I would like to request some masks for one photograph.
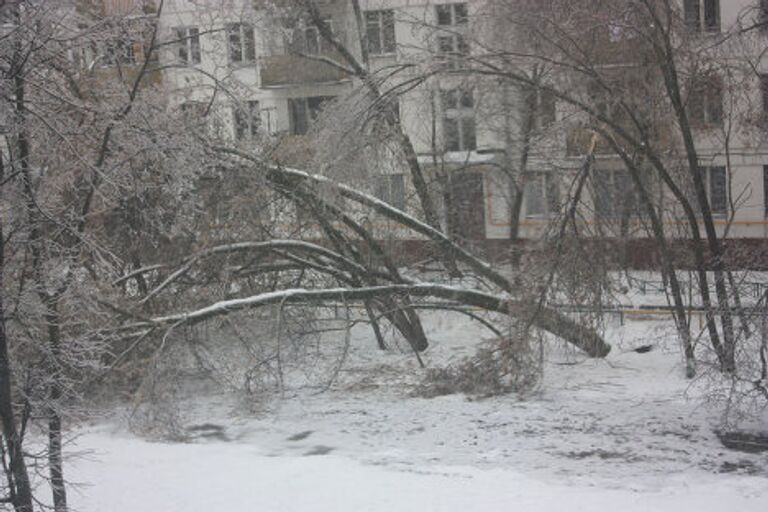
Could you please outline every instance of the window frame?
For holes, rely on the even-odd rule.
[[[532,128],[536,130],[542,130],[554,124],[557,120],[557,98],[551,90],[540,85],[536,87],[531,86],[523,88],[524,102],[528,110],[527,114],[533,116]]]
[[[209,104],[206,102],[194,100],[188,100],[179,104],[178,109],[185,124],[185,128],[192,130],[207,129],[209,116]]]
[[[199,65],[202,59],[202,55],[200,39],[200,31],[198,27],[192,26],[182,26],[173,28],[177,39],[176,57],[179,62],[186,65]]]
[[[134,66],[138,64],[136,48],[135,49],[136,41],[123,35],[121,37],[108,40],[101,44],[99,59],[99,67],[106,68],[121,66]]]
[[[436,35],[435,44],[435,55],[448,72],[460,70],[464,67],[463,60],[471,54],[470,45],[465,35],[466,29],[469,22],[467,2],[458,2],[456,3],[447,3],[435,5],[436,26],[440,29]]]
[[[768,0],[758,0],[757,11],[757,16],[756,23],[760,24],[759,30],[764,33],[768,32]]]
[[[592,192],[593,207],[596,220],[602,221],[614,221],[627,219],[640,214],[640,205],[639,198],[630,174],[626,169],[602,168],[594,170]],[[610,198],[606,200],[602,194],[607,191],[611,193]],[[604,178],[609,175],[608,181]]]
[[[722,12],[721,5],[719,0],[683,0],[683,16],[684,24],[689,31],[695,33],[720,33],[722,30]]]
[[[450,33],[444,33],[437,36],[436,58],[447,71],[461,71],[465,66],[464,59],[470,56],[470,46],[466,39],[462,34]]]
[[[436,26],[453,26],[466,25],[468,22],[468,6],[466,2],[454,2],[435,5]],[[448,22],[442,22],[441,19],[445,20],[446,13],[448,16]]]
[[[442,132],[444,151],[449,152],[460,152],[475,151],[477,147],[477,130],[474,91],[466,88],[440,89],[440,106],[442,113]],[[449,126],[454,126],[453,130],[455,137],[448,137]],[[455,144],[450,143],[455,139]]]
[[[763,200],[764,204],[764,218],[768,219],[768,165],[763,165],[762,170],[763,168],[763,176],[762,174],[763,182],[763,188],[764,196]]]
[[[762,73],[758,75],[758,81],[760,100],[761,106],[759,123],[764,130],[768,130],[768,73]]]
[[[247,100],[236,106],[233,109],[234,137],[236,142],[246,142],[255,140],[258,136],[262,125],[261,116],[261,108],[259,100]]]
[[[560,211],[560,186],[558,178],[555,173],[548,171],[529,171],[525,173],[523,190],[524,210],[526,218],[546,218],[552,216]],[[542,207],[537,211],[531,211],[532,204],[530,199],[534,190],[537,192],[537,204]]]
[[[322,109],[324,104],[335,99],[335,96],[306,96],[302,97],[288,98],[289,126],[289,132],[291,135],[298,136],[306,135],[309,131],[313,122],[317,119],[319,113]],[[297,123],[298,111],[301,111],[301,123]],[[303,128],[300,130],[296,129],[299,125]]]
[[[287,44],[287,48],[293,53],[301,55],[314,56],[321,56],[326,54],[331,50],[330,46],[321,35],[320,30],[315,24],[301,22],[293,26],[291,37]],[[334,33],[334,24],[331,18],[321,19],[321,23],[326,24],[331,32]],[[310,40],[314,47],[310,48]]]
[[[719,75],[713,74],[694,81],[691,85],[687,100],[687,108],[689,120],[693,128],[708,129],[719,127],[723,125],[725,117],[725,87],[722,79]]]
[[[396,54],[397,48],[395,25],[395,13],[394,9],[379,9],[377,10],[369,10],[364,12],[366,44],[367,44],[367,51],[369,56],[386,56]],[[371,27],[375,27],[377,36],[374,39],[371,34]],[[377,48],[373,48],[373,41],[375,41]]]
[[[719,165],[709,165],[705,166],[699,166],[698,171],[704,174],[705,187],[711,215],[714,217],[724,217],[728,215],[729,207],[728,194],[729,196],[728,185],[728,174],[725,166]],[[712,175],[715,170],[722,174],[722,208],[714,201],[716,189],[716,185]],[[699,205],[694,194],[694,199],[699,215],[701,215],[701,205]]]
[[[252,24],[240,22],[226,24],[227,49],[228,61],[230,65],[237,65],[244,66],[254,64],[257,58],[256,51],[255,29]],[[237,50],[237,56],[234,54]]]

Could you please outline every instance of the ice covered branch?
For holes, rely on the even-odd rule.
[[[532,318],[534,325],[555,335],[579,348],[592,357],[605,357],[610,351],[611,347],[592,329],[585,327],[555,311],[538,307],[534,304],[510,299],[504,296],[454,286],[424,283],[426,284],[406,284],[351,288],[338,288],[314,290],[302,289],[288,289],[218,302],[199,309],[154,318],[140,324],[133,324],[130,328],[173,326],[185,323],[195,323],[243,310],[256,308],[274,304],[289,304],[318,303],[343,300],[347,303],[368,300],[397,295],[441,299],[519,318]]]

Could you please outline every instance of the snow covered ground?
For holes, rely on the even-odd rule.
[[[104,423],[85,429],[69,451],[89,453],[69,460],[68,479],[84,484],[72,492],[72,502],[80,512],[257,510],[262,511],[547,511],[578,510],[663,511],[735,509],[743,512],[768,510],[768,453],[750,454],[724,449],[714,433],[721,419],[717,409],[703,405],[701,387],[682,379],[679,353],[662,322],[635,321],[610,327],[607,336],[615,348],[607,360],[586,360],[571,351],[551,346],[542,390],[523,402],[512,396],[475,400],[456,395],[429,399],[411,397],[409,385],[421,376],[412,355],[377,352],[368,331],[358,330],[337,383],[329,392],[293,392],[258,413],[246,413],[241,400],[218,398],[197,402],[185,419],[194,437],[189,443],[154,443],[131,435],[118,423]],[[428,326],[433,344],[426,355],[427,364],[441,364],[471,354],[484,333],[467,319],[432,314]],[[652,352],[640,355],[630,349],[642,344],[654,344]]]

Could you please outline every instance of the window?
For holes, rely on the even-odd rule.
[[[366,37],[368,48],[368,53],[372,55],[393,54],[396,50],[394,10],[385,10],[369,11],[365,13],[366,31]]]
[[[607,122],[621,126],[627,129],[636,129],[638,124],[649,128],[653,123],[653,113],[656,108],[657,99],[655,95],[657,84],[654,77],[650,76],[646,67],[627,67],[621,69],[620,73],[608,74],[600,81],[588,82],[587,87],[587,101],[593,109],[596,115]]]
[[[701,28],[700,21],[700,0],[684,0],[684,20],[686,27],[690,30],[698,32]]]
[[[548,172],[532,172],[526,174],[525,179],[524,196],[526,216],[530,217],[545,216],[559,211],[559,187],[554,175]]]
[[[289,46],[292,52],[307,55],[320,55],[328,51],[328,44],[323,38],[317,26],[310,24],[305,24],[292,27],[292,37]],[[329,31],[333,32],[332,20],[326,19],[321,22]]]
[[[185,131],[192,133],[198,136],[219,135],[212,131],[217,120],[214,116],[210,114],[210,105],[208,102],[194,101],[190,100],[179,105],[180,120],[183,124]]]
[[[451,34],[449,35],[440,35],[437,39],[438,50],[437,55],[439,61],[444,63],[445,68],[449,70],[457,70],[462,68],[464,64],[464,60],[470,55],[469,47],[464,37],[459,34]]]
[[[704,31],[711,32],[719,32],[721,28],[720,23],[720,4],[719,0],[684,0],[684,21],[687,28],[693,32],[700,32]]]
[[[327,96],[316,96],[318,97],[296,98],[288,99],[290,127],[290,133],[294,135],[303,135],[308,133],[311,122],[317,118],[325,103],[334,98]]]
[[[208,104],[203,102],[195,101],[186,101],[179,106],[181,115],[186,127],[194,129],[204,127],[206,124],[206,118],[208,114]]]
[[[441,90],[441,104],[443,116],[443,138],[446,151],[470,151],[476,149],[476,132],[473,94],[471,90],[461,89]]]
[[[721,125],[723,121],[723,87],[722,80],[716,76],[710,76],[701,78],[692,84],[688,99],[688,112],[692,125],[699,128],[717,126]]]
[[[634,185],[628,172],[615,170],[595,170],[593,177],[593,183],[594,205],[596,216],[601,219],[625,219],[630,215],[638,211],[638,203],[635,192]]]
[[[727,212],[727,178],[725,168],[721,166],[711,166],[707,167],[700,167],[699,171],[703,176],[708,197],[710,209],[713,215],[725,215]],[[694,204],[699,203],[695,200]]]
[[[450,32],[447,30],[437,35],[437,54],[439,59],[445,62],[446,68],[454,70],[462,68],[463,59],[470,55],[469,46],[465,38],[461,33],[457,33],[457,29],[462,29],[468,23],[467,8],[466,3],[453,3],[451,4],[436,5],[436,9],[437,25],[443,27],[450,27]]]
[[[134,41],[127,39],[119,39],[106,42],[102,48],[101,63],[102,67],[108,67],[122,65],[132,65],[136,64],[136,56],[135,52]]]
[[[235,23],[227,25],[229,60],[231,64],[250,63],[255,62],[256,58],[254,30],[252,25],[241,23]]]
[[[642,26],[642,22],[637,18],[637,14],[633,9],[628,9],[618,13],[609,20],[607,28],[608,32],[608,40],[612,43],[619,43],[624,41],[635,40],[639,36],[637,28]]]
[[[763,165],[763,180],[764,202],[764,214],[765,218],[768,218],[768,165]]]
[[[437,25],[442,26],[449,26],[466,24],[468,19],[466,3],[453,3],[451,4],[437,5],[436,9]]]
[[[405,196],[405,184],[403,174],[393,174],[389,175],[381,175],[375,177],[375,189],[374,193],[377,198],[400,210],[405,210],[406,203]]]
[[[257,137],[261,123],[259,101],[247,101],[240,108],[235,108],[234,113],[235,137],[237,141],[244,141],[253,140]]]
[[[721,28],[720,25],[720,9],[719,0],[704,0],[704,26],[707,31],[714,32],[719,32]]]
[[[768,31],[768,0],[759,0],[758,10],[757,17],[757,23],[761,24],[760,30],[764,32]]]
[[[606,86],[597,82],[590,82],[587,91],[590,103],[597,115],[609,120],[617,122],[620,120],[623,112],[621,106],[613,96],[611,92],[620,92],[619,84],[616,84],[616,88],[613,90],[606,89]]]
[[[177,54],[179,62],[186,64],[200,64],[201,60],[201,54],[199,32],[198,28],[189,27],[191,28],[176,28],[175,31],[177,42]]]
[[[533,128],[543,129],[556,121],[556,98],[550,89],[538,88],[529,88],[524,92],[525,96],[525,102],[528,115],[533,115]]]
[[[764,128],[768,129],[768,74],[762,74],[759,76],[760,86],[761,108],[761,123]]]

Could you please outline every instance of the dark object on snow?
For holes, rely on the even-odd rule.
[[[738,473],[752,475],[757,475],[761,473],[760,468],[755,465],[752,461],[746,460],[741,460],[734,462],[728,461],[724,461],[721,465],[718,470],[719,473]]]
[[[305,431],[292,435],[286,439],[289,441],[298,441],[303,440],[310,436],[313,432],[312,430],[307,430],[309,431]]]
[[[750,453],[759,453],[768,451],[768,433],[762,434],[757,434],[741,432],[729,432],[715,431],[716,434],[723,445],[727,448],[738,451]]]
[[[638,347],[634,349],[634,352],[639,353],[641,354],[651,352],[649,351],[653,350],[653,345],[644,345]]]
[[[302,455],[307,456],[320,456],[325,455],[329,453],[336,448],[320,445],[314,447]]]
[[[202,423],[204,424],[191,425],[186,428],[190,432],[215,431],[219,431],[220,432],[224,430],[224,427],[220,425],[211,423]]]
[[[195,438],[204,439],[211,439],[223,441],[229,441],[229,437],[227,435],[223,426],[210,423],[206,423],[187,427],[187,431]]]

